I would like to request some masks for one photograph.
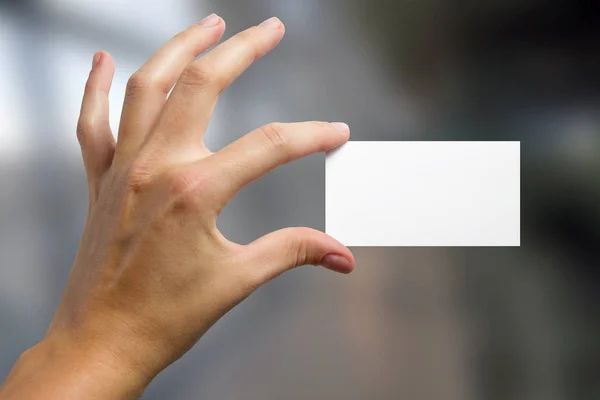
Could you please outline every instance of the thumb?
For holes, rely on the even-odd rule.
[[[354,269],[354,258],[349,249],[325,233],[309,228],[286,228],[268,234],[247,245],[245,251],[245,260],[250,269],[257,274],[258,283],[262,284],[293,268],[304,265],[319,265],[334,271],[348,274]]]

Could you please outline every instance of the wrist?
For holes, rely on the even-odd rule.
[[[56,338],[46,338],[26,351],[21,355],[0,391],[0,399],[9,398],[24,398],[70,399],[91,398],[131,399],[139,397],[150,381],[116,357],[90,345],[85,346],[60,340]]]

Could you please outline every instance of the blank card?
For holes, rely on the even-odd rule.
[[[469,142],[465,141],[437,142],[367,142],[351,141],[327,153],[326,160],[326,232],[347,246],[520,246],[520,142]]]

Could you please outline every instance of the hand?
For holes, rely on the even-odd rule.
[[[270,19],[227,40],[198,59],[194,58],[219,41],[226,27],[222,19],[214,15],[176,35],[136,72],[129,81],[116,144],[108,124],[108,93],[115,69],[109,53],[97,52],[85,91],[77,133],[89,184],[89,211],[83,236],[63,298],[44,340],[24,355],[5,384],[5,393],[31,394],[46,387],[43,398],[115,398],[139,395],[152,378],[190,349],[220,317],[263,284],[291,268],[307,264],[321,265],[338,272],[349,273],[355,264],[349,249],[325,234],[308,228],[290,228],[271,233],[245,246],[229,242],[216,228],[216,219],[223,207],[241,188],[280,165],[316,152],[324,152],[345,143],[350,135],[346,124],[319,122],[267,124],[213,154],[203,144],[203,134],[220,93],[257,59],[272,50],[284,36],[284,27],[278,19]],[[18,392],[20,379],[37,382]]]

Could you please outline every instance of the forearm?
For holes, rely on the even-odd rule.
[[[7,378],[0,389],[0,400],[11,399],[59,399],[63,400],[76,399],[134,399],[140,396],[148,382],[135,372],[114,364],[104,357],[100,357],[89,349],[85,350],[58,346],[46,340],[39,343],[21,355]]]

